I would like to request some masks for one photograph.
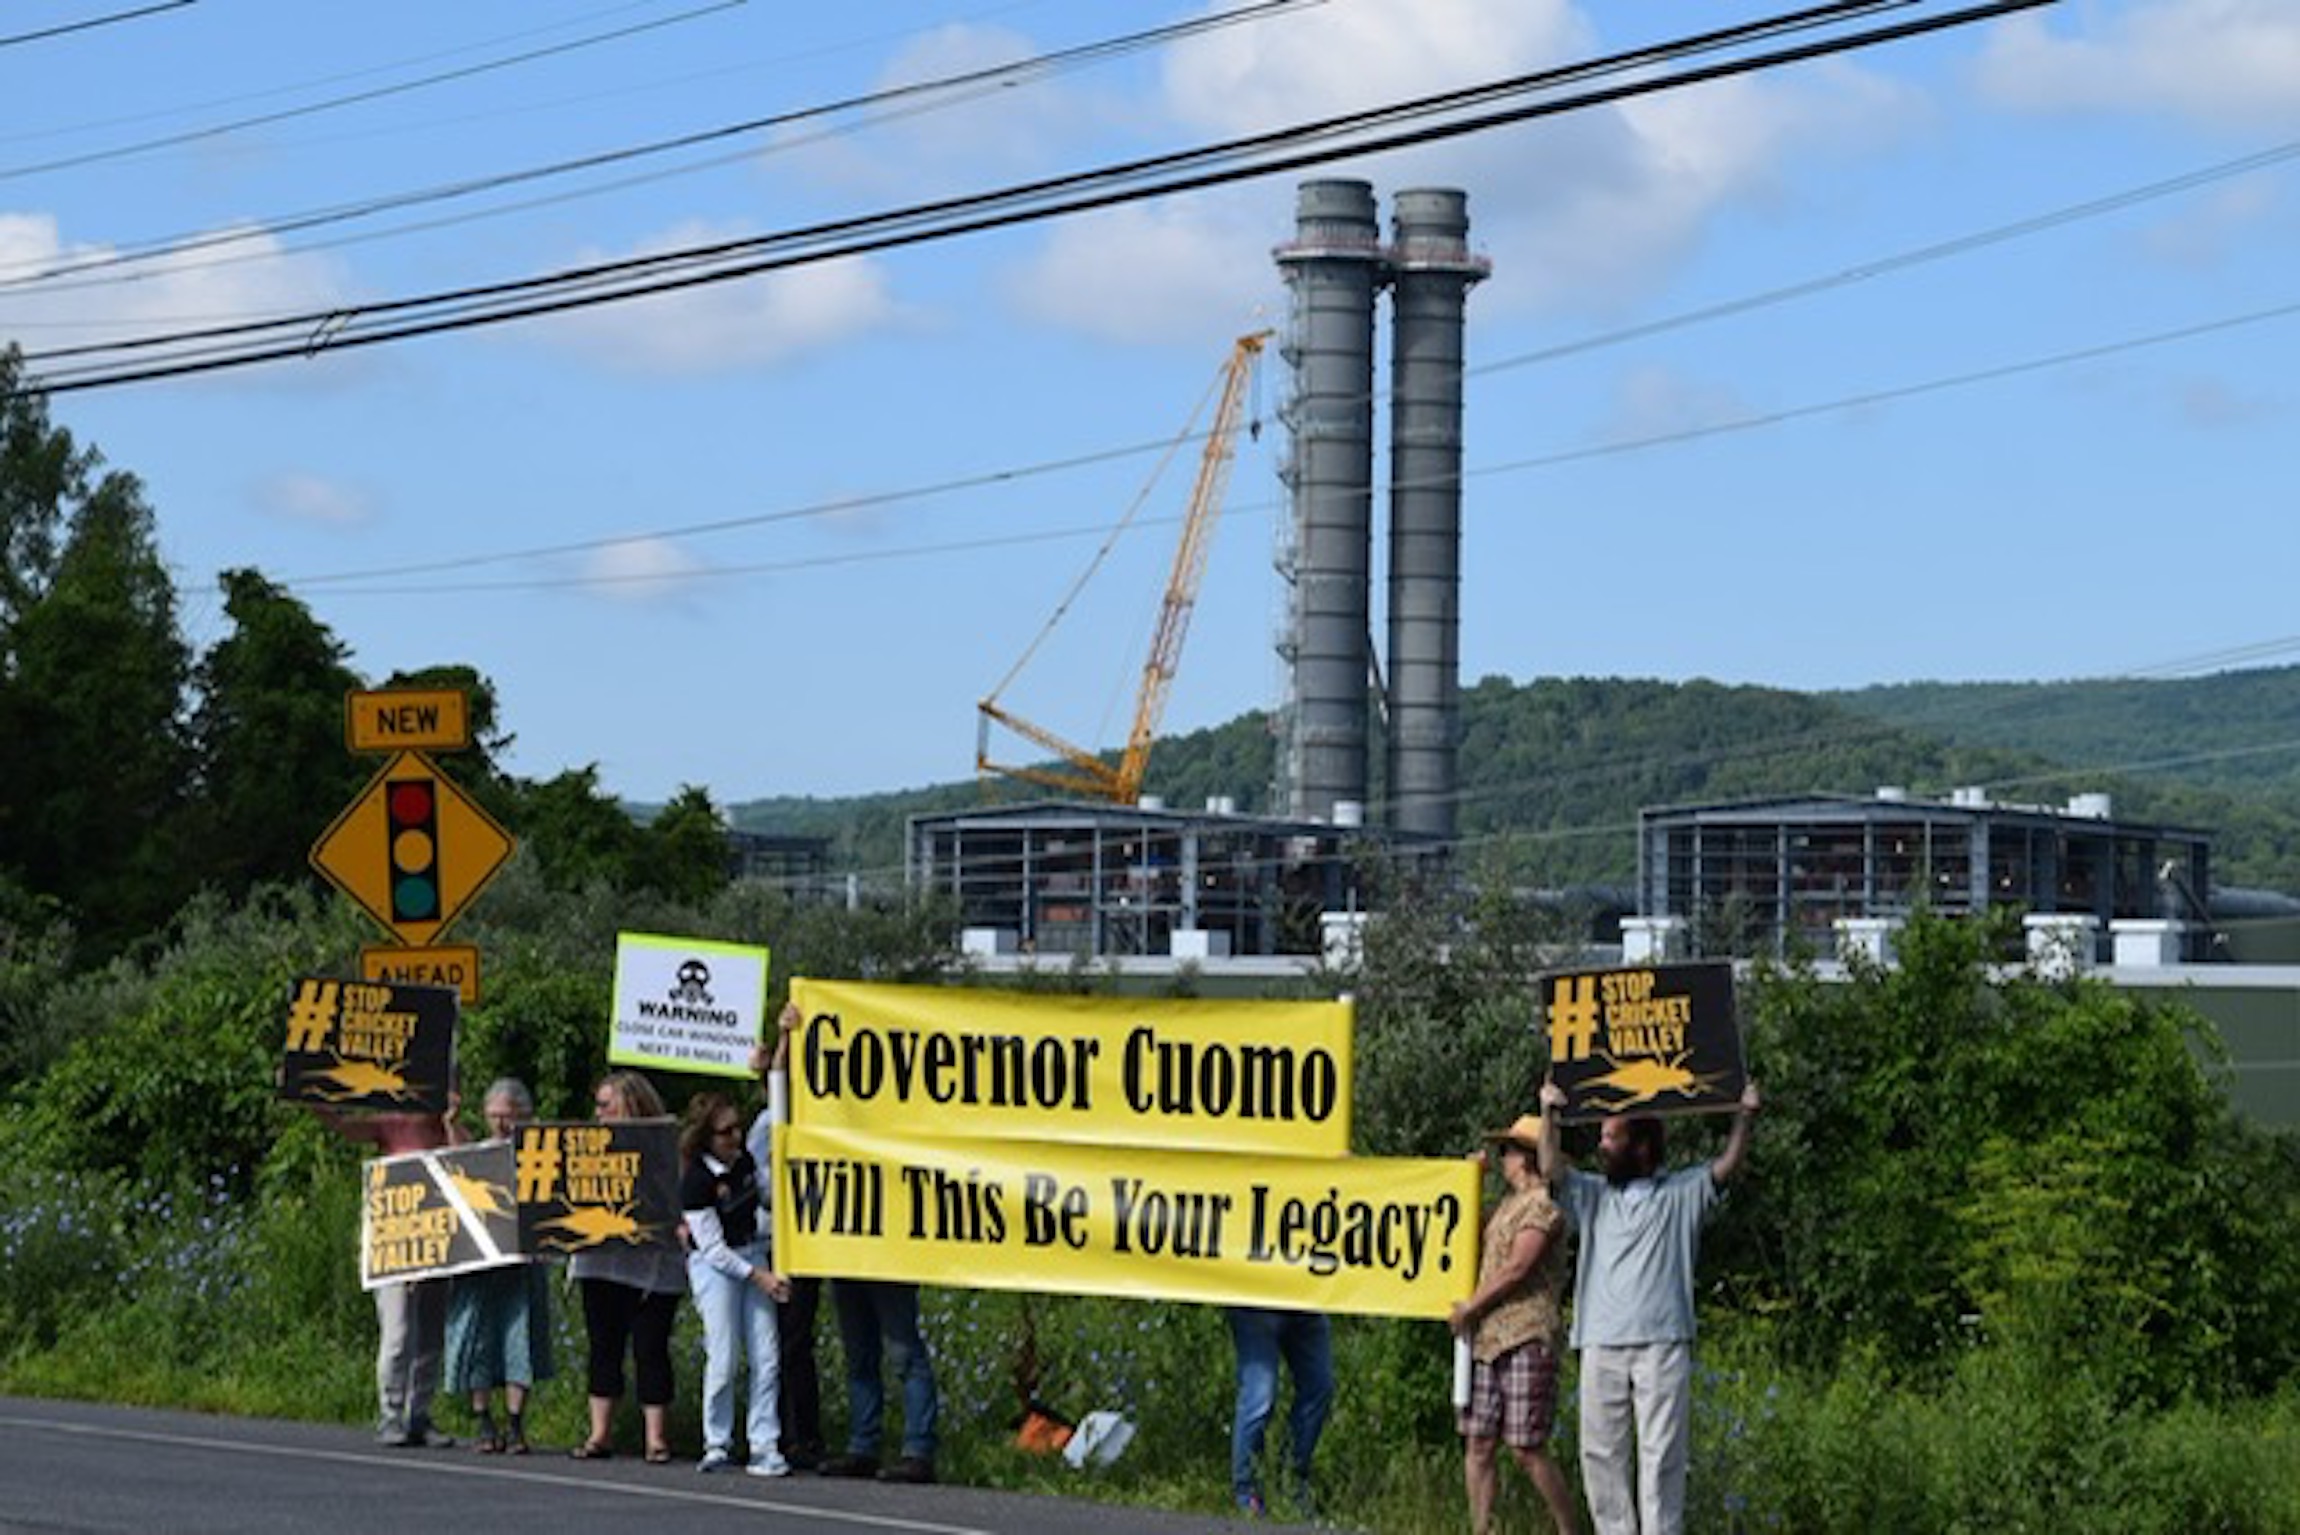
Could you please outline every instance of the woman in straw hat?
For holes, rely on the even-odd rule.
[[[1505,1443],[1541,1494],[1558,1531],[1580,1535],[1579,1513],[1563,1472],[1546,1450],[1555,1416],[1561,1322],[1564,1215],[1551,1199],[1541,1165],[1543,1122],[1539,1115],[1527,1115],[1487,1138],[1494,1151],[1478,1160],[1497,1166],[1508,1192],[1485,1221],[1477,1290],[1453,1308],[1449,1326],[1470,1346],[1472,1361],[1469,1401],[1457,1416],[1465,1444],[1465,1481],[1473,1528],[1481,1535],[1491,1531],[1499,1481],[1499,1447]]]

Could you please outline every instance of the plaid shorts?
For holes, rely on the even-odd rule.
[[[1513,1447],[1532,1450],[1547,1444],[1555,1419],[1559,1362],[1555,1351],[1540,1342],[1530,1342],[1512,1350],[1493,1363],[1473,1361],[1469,1404],[1457,1414],[1458,1429],[1465,1438],[1498,1439]]]

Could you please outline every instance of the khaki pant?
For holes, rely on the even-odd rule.
[[[1691,1343],[1681,1341],[1631,1346],[1589,1346],[1582,1349],[1579,1400],[1582,1480],[1597,1535],[1682,1535],[1690,1429]]]
[[[449,1290],[448,1280],[387,1283],[373,1290],[380,1331],[377,1365],[379,1408],[378,1437],[397,1439],[430,1428],[432,1399],[440,1377]]]

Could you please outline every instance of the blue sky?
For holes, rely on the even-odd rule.
[[[1640,676],[1828,689],[1899,680],[2176,675],[2299,654],[2300,496],[2300,9],[2283,0],[2101,0],[1318,169],[1399,188],[1461,186],[1494,275],[1469,300],[1463,677]],[[495,679],[523,775],[597,762],[609,790],[647,800],[699,783],[721,800],[895,789],[971,773],[975,700],[1007,672],[1130,504],[1144,510],[1005,702],[1084,743],[1121,741],[1196,449],[1152,482],[1156,445],[1182,432],[1237,335],[1284,318],[1271,247],[1291,234],[1295,173],[586,311],[235,371],[56,395],[54,417],[147,483],[195,645],[223,632],[216,572],[250,564],[297,590],[368,674],[465,661]],[[96,0],[17,0],[0,57],[0,334],[33,352],[253,316],[321,312],[850,216],[1192,146],[1654,42],[1684,8],[1523,0],[1324,0],[1083,67],[826,116],[601,170],[284,233],[289,217],[689,136],[1238,8],[1134,3],[522,3],[356,6],[210,0],[42,38],[28,35],[133,7]],[[1263,432],[1240,453],[1165,727],[1187,731],[1276,701],[1282,364],[1270,361],[1257,391]],[[131,248],[236,230],[236,242],[44,277]],[[1705,26],[1765,11],[1701,7]]]

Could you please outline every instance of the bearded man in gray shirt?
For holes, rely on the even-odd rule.
[[[1702,1226],[1745,1162],[1751,1126],[1762,1102],[1756,1086],[1745,1085],[1727,1144],[1713,1162],[1664,1171],[1665,1138],[1661,1119],[1613,1116],[1601,1126],[1598,1158],[1603,1175],[1566,1169],[1559,1183],[1560,1203],[1580,1239],[1569,1345],[1581,1353],[1579,1398],[1582,1476],[1597,1535],[1680,1535],[1683,1525],[1695,1319],[1694,1270]],[[1547,1113],[1542,1162],[1545,1175],[1560,1168],[1556,1127],[1568,1096],[1553,1083],[1545,1082],[1539,1098]]]

